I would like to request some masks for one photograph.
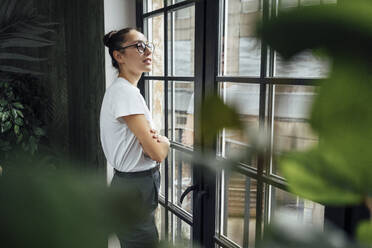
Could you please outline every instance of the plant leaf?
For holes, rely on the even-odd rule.
[[[28,70],[21,68],[10,66],[0,65],[0,71],[4,72],[19,73],[24,74],[39,75],[43,75],[43,73],[30,70]]]
[[[308,49],[319,48],[323,48],[329,52],[332,56],[352,57],[358,59],[362,59],[368,62],[371,57],[372,49],[370,45],[372,38],[372,24],[371,20],[372,12],[372,6],[369,1],[359,0],[345,1],[341,4],[333,5],[328,5],[308,6],[294,9],[290,11],[283,12],[269,21],[258,25],[258,35],[274,49],[279,52],[282,57],[288,59],[299,52]]]
[[[5,39],[1,40],[0,44],[0,48],[15,48],[19,47],[30,48],[44,47],[53,45],[53,43],[51,42],[46,42],[33,40],[21,38],[7,38],[9,39]]]
[[[360,242],[364,244],[371,245],[372,243],[372,223],[369,221],[363,221],[358,225],[357,230],[357,238]]]
[[[18,125],[14,125],[14,133],[18,136],[20,131],[20,127]]]
[[[15,118],[14,122],[18,125],[21,126],[23,126],[24,122],[23,123],[23,119],[22,119],[18,117],[19,118]]]
[[[225,104],[221,98],[217,96],[208,96],[203,104],[201,111],[201,115],[199,119],[203,128],[202,132],[204,137],[205,142],[211,144],[214,140],[219,131],[220,131],[224,128],[243,129],[243,125],[240,120],[238,112],[235,108]]]
[[[288,154],[280,160],[280,165],[282,173],[288,181],[290,190],[296,194],[308,199],[325,204],[337,205],[350,204],[357,204],[363,201],[364,194],[364,190],[358,181],[358,175],[351,172],[354,170],[350,165],[339,159],[337,155],[333,155],[333,151],[322,147],[305,152]]]
[[[10,121],[7,121],[7,123],[6,121],[2,127],[2,133],[7,132],[10,128],[11,130],[12,125]]]
[[[37,58],[20,54],[14,53],[0,53],[0,60],[19,60],[35,62],[40,61],[44,61],[48,59],[46,58]]]
[[[24,107],[21,103],[17,102],[16,102],[12,104],[13,106],[19,109],[24,109]]]
[[[51,42],[51,40],[49,40],[38,35],[37,35],[30,33],[6,33],[4,34],[0,34],[0,41],[6,39],[16,38],[20,38],[32,40],[44,42]]]

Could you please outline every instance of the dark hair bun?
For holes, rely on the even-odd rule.
[[[116,31],[111,31],[105,35],[103,39],[103,42],[106,47],[109,47],[110,45],[110,41],[112,36],[116,33],[118,32]]]

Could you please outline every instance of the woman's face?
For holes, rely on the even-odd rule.
[[[121,54],[122,55],[121,62],[124,68],[134,73],[138,73],[147,72],[151,71],[152,67],[152,53],[147,47],[141,55],[136,46],[132,46],[125,49]],[[147,42],[147,38],[141,33],[135,30],[131,30],[130,32],[126,34],[126,42],[121,45],[123,47],[129,46],[135,44],[139,42]]]

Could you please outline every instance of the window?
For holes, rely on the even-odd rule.
[[[318,144],[318,136],[312,132],[308,121],[312,102],[317,93],[316,79],[328,76],[330,61],[309,52],[302,53],[289,62],[284,62],[277,54],[255,37],[255,25],[256,21],[301,5],[319,4],[321,0],[210,0],[206,1],[180,0],[144,0],[139,11],[145,35],[156,44],[152,72],[143,76],[144,88],[156,127],[171,140],[171,150],[167,159],[161,167],[162,179],[160,197],[161,208],[157,211],[158,226],[161,231],[161,237],[172,242],[179,242],[189,247],[194,239],[200,241],[205,247],[255,247],[256,241],[261,238],[264,225],[269,223],[277,216],[289,213],[298,220],[322,228],[324,219],[324,206],[299,197],[288,192],[285,179],[281,174],[277,162],[278,155],[290,150],[302,150]],[[194,137],[199,130],[196,121],[196,114],[203,100],[203,94],[217,92],[226,104],[235,106],[243,123],[252,130],[262,130],[268,137],[265,153],[249,160],[245,158],[237,164],[235,171],[225,170],[215,174],[198,170],[189,162],[196,149]],[[223,160],[250,149],[253,143],[250,137],[244,133],[226,129],[219,134],[215,149],[217,158]],[[179,203],[182,193],[191,186],[196,186],[195,190],[185,196],[183,203]],[[208,24],[215,22],[217,27],[208,26],[208,30],[202,29],[208,20]],[[322,4],[334,4],[335,0],[322,0]],[[202,197],[209,193],[213,191],[213,196]],[[205,34],[197,30],[204,30]]]

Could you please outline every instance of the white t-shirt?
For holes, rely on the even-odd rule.
[[[151,128],[154,128],[150,112],[143,97],[140,93],[139,89],[123,78],[117,78],[110,87],[106,90],[101,108],[100,119],[100,134],[102,147],[108,162],[117,170],[125,172],[131,172],[148,170],[156,166],[156,162],[146,155],[144,154],[143,149],[138,140],[121,117],[136,114],[144,114],[149,123]]]

